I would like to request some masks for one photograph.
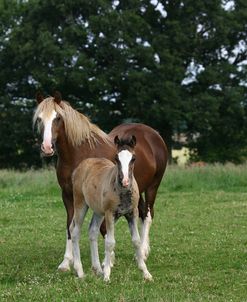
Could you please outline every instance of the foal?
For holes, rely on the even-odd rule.
[[[140,238],[137,225],[138,219],[138,210],[139,192],[137,183],[133,175],[134,161],[135,159],[134,148],[136,141],[135,135],[128,139],[119,139],[117,135],[113,141],[117,147],[117,153],[115,157],[116,165],[107,159],[103,158],[90,158],[82,161],[73,174],[74,216],[70,228],[72,238],[74,261],[74,269],[76,270],[78,277],[82,278],[84,274],[80,257],[79,241],[81,225],[89,207],[93,210],[93,216],[90,223],[89,232],[92,266],[96,273],[104,275],[104,280],[109,282],[111,269],[113,265],[112,257],[114,254],[115,241],[114,234],[114,222],[121,216],[125,216],[128,222],[133,244],[135,248],[137,261],[139,269],[142,270],[144,278],[148,280],[152,279],[151,275],[148,271],[144,259],[144,254],[141,248]],[[105,237],[105,255],[103,272],[100,264],[97,241],[101,223],[105,217],[107,234]]]

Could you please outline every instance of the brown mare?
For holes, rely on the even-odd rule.
[[[95,125],[91,123],[87,117],[72,108],[67,102],[63,101],[59,92],[56,92],[54,97],[43,98],[42,94],[37,94],[36,98],[38,105],[33,119],[34,123],[38,120],[38,125],[43,134],[43,142],[41,146],[41,150],[45,156],[52,156],[56,149],[58,157],[56,171],[58,181],[62,191],[62,197],[67,213],[67,225],[66,248],[63,261],[58,268],[62,271],[66,271],[70,269],[70,265],[73,261],[71,237],[69,229],[73,216],[74,211],[73,202],[72,173],[82,160],[92,157],[104,157],[113,161],[116,150],[113,140],[116,135],[122,138],[133,135],[137,138],[137,143],[135,150],[137,158],[135,165],[134,174],[139,188],[139,192],[145,194],[145,200],[140,194],[139,207],[139,214],[142,223],[141,230],[141,244],[146,258],[149,253],[149,231],[154,214],[153,208],[157,191],[165,171],[168,157],[166,145],[163,140],[157,132],[151,128],[143,124],[122,124],[113,129],[108,135]],[[106,231],[102,226],[101,231],[102,235],[105,235]]]
[[[117,150],[115,157],[116,164],[105,158],[90,158],[83,160],[75,170],[72,177],[74,205],[74,216],[70,228],[73,249],[74,263],[74,268],[79,278],[83,278],[84,274],[80,256],[80,250],[79,243],[81,227],[89,207],[93,210],[93,216],[90,223],[89,232],[92,266],[93,270],[98,274],[103,274],[105,282],[110,280],[111,267],[113,266],[114,258],[115,237],[114,232],[114,223],[119,217],[123,216],[127,219],[133,244],[135,249],[137,263],[139,268],[143,273],[144,280],[152,280],[152,276],[148,271],[144,259],[144,254],[142,250],[140,238],[138,230],[138,213],[139,193],[138,186],[133,174],[134,164],[136,158],[134,148],[136,144],[136,138],[133,136],[127,139],[119,139],[117,135],[114,140]],[[98,249],[98,236],[101,224],[105,218],[107,235],[105,238],[105,258],[103,268],[103,272],[100,263]]]

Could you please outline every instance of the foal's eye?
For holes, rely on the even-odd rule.
[[[131,160],[132,164],[136,159],[135,156],[133,156]]]
[[[55,119],[57,122],[61,120],[61,117],[59,116],[58,115]]]

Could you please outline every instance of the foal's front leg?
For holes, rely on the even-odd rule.
[[[110,279],[112,254],[114,251],[115,244],[114,229],[114,216],[112,212],[113,211],[109,211],[109,210],[105,212],[105,218],[107,235],[105,237],[105,250],[104,269],[103,268],[104,275],[104,281],[109,281]]]
[[[144,279],[150,281],[152,280],[152,276],[149,272],[145,263],[144,258],[145,256],[141,247],[141,242],[138,230],[138,208],[135,208],[131,214],[125,216],[128,222],[133,244],[135,248],[136,256],[137,263],[139,268],[143,273]]]
[[[81,227],[86,214],[88,209],[88,207],[85,203],[83,206],[79,208],[75,207],[74,212],[74,217],[70,227],[71,236],[72,240],[73,254],[74,258],[73,265],[78,277],[83,279],[84,275],[80,255],[79,238],[80,240]]]

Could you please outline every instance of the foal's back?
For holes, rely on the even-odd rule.
[[[110,160],[103,158],[90,158],[81,162],[79,166],[76,169],[73,175],[74,206],[81,208],[85,202],[88,206],[94,210],[97,214],[104,215],[105,211],[118,204],[119,202],[119,197],[113,189],[113,185],[115,180],[115,166]]]

